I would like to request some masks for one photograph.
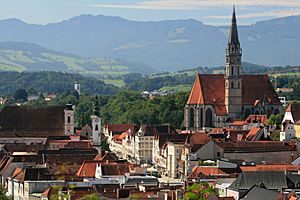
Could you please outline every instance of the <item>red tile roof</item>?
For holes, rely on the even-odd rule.
[[[235,152],[269,152],[288,151],[296,151],[296,145],[292,143],[275,141],[241,141],[236,143],[228,142],[215,142],[220,148],[224,149],[225,154],[226,153]]]
[[[251,129],[246,136],[247,141],[248,140],[251,140],[255,135],[261,131],[261,128],[255,127],[251,128]]]
[[[92,161],[85,161],[81,166],[77,172],[76,175],[77,177],[86,178],[94,178],[95,176],[97,164],[101,164],[102,173],[104,176],[113,175],[123,175],[126,173],[130,173],[130,169],[133,165],[126,163],[119,163],[112,161],[100,161],[94,160]]]
[[[235,120],[237,121],[234,121],[229,125],[234,126],[242,126],[247,124],[247,122],[243,121]]]
[[[107,152],[103,153],[102,152],[98,154],[94,159],[94,160],[101,161],[107,161],[105,160],[113,161],[117,161],[118,159],[118,158],[115,154],[111,152]]]
[[[106,128],[108,128],[108,131],[113,133],[114,134],[120,134],[124,132],[129,130],[129,129],[134,132],[138,129],[138,128],[139,127],[134,124],[108,124],[107,123]]]
[[[0,132],[6,133],[8,137],[12,135],[26,137],[36,137],[34,136],[42,137],[46,137],[52,135],[64,135],[64,112],[65,106],[39,106],[41,107],[35,106],[5,106],[0,112],[0,125],[1,127]],[[5,137],[5,135],[2,136]]]
[[[14,177],[19,174],[22,170],[21,168],[17,167],[14,172],[13,171],[12,177]]]
[[[208,74],[197,74],[196,77],[194,84],[189,97],[187,105],[188,104],[207,104],[214,105],[215,109],[215,112],[221,115],[221,114],[225,114],[227,113],[225,105],[225,82],[224,75]]]
[[[266,125],[268,120],[267,115],[249,115],[245,120],[246,123],[258,123],[258,122],[263,124]]]
[[[77,177],[91,178],[95,178],[95,176],[96,168],[97,164],[101,163],[101,161],[84,161],[84,162],[81,166],[76,174]]]
[[[216,167],[200,166],[195,166],[192,171],[192,172],[189,177],[190,178],[197,178],[201,176],[207,177],[210,176],[216,176],[229,175],[231,173],[226,172],[225,169],[223,169]],[[234,170],[227,170],[229,171],[233,171],[234,173]]]
[[[80,149],[89,148],[93,148],[92,143],[90,140],[85,140],[87,141],[69,141],[65,147],[66,148],[82,148]]]
[[[268,164],[266,165],[245,166],[240,166],[240,169],[243,171],[296,171],[300,170],[300,165],[282,164]]]
[[[101,166],[102,170],[102,174],[105,176],[114,175],[124,175],[126,173],[130,173],[130,170],[132,166],[131,164],[111,163],[102,163]]]
[[[210,140],[210,139],[207,134],[203,132],[204,133],[196,133],[191,136],[189,142],[191,145],[198,144],[203,145],[209,142]]]
[[[123,140],[129,133],[129,131],[126,131],[122,133],[118,138],[119,140]]]
[[[227,113],[225,105],[225,79],[223,74],[197,74],[196,78],[189,97],[187,104],[203,104],[214,105],[215,111],[217,115],[226,115]],[[271,104],[277,105],[281,104],[273,88],[267,75],[243,75],[243,84],[242,82],[243,97],[242,101],[243,105],[255,105],[256,100],[260,100],[265,97]]]

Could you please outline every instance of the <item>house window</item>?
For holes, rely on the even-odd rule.
[[[217,151],[217,157],[220,157],[221,156],[219,151],[218,153]]]
[[[98,125],[95,126],[95,131],[98,131],[99,129]]]

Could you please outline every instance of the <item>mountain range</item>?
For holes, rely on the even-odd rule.
[[[0,41],[18,41],[24,44],[32,43],[59,52],[66,52],[65,55],[73,54],[82,57],[88,57],[87,60],[105,57],[126,60],[130,63],[142,63],[146,65],[136,66],[133,71],[137,69],[144,68],[155,71],[173,71],[204,66],[212,67],[215,66],[220,66],[225,64],[225,50],[227,42],[229,27],[223,26],[212,26],[193,19],[181,20],[153,21],[141,22],[127,20],[119,17],[86,15],[82,15],[60,22],[43,25],[29,24],[17,19],[0,20]],[[247,62],[268,66],[291,65],[300,65],[300,16],[287,17],[258,22],[252,25],[239,26],[239,34],[241,45],[243,49],[243,60]],[[58,58],[57,62],[62,62]]]

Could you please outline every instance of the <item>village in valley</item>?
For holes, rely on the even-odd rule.
[[[166,123],[149,123],[141,121],[140,123],[112,123],[103,119],[109,114],[101,112],[102,103],[98,94],[91,95],[89,108],[92,112],[77,115],[76,111],[78,107],[70,101],[64,105],[38,105],[22,103],[8,103],[14,99],[2,98],[0,103],[3,104],[0,114],[0,195],[8,199],[25,200],[126,199],[196,200],[200,199],[219,200],[292,200],[300,198],[300,103],[281,96],[280,88],[276,87],[267,74],[245,74],[242,62],[243,54],[239,36],[237,20],[238,16],[233,8],[227,46],[225,46],[224,61],[226,65],[223,73],[213,74],[196,73],[194,82],[189,92],[183,108],[174,111],[182,117],[181,128],[172,126],[173,120]],[[161,96],[174,96],[177,91],[157,91],[139,93],[141,98],[155,100]],[[27,101],[42,99],[49,103],[59,97],[55,94],[50,93],[27,97]],[[82,98],[80,80],[74,82],[77,98]],[[80,127],[75,121],[82,121]]]

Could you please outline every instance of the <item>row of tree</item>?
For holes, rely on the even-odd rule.
[[[44,71],[40,72],[24,72],[20,73],[16,72],[0,72],[0,96],[13,94],[19,89],[25,89],[29,94],[52,93],[62,93],[72,91],[75,83],[80,83],[83,93],[90,94],[100,94],[109,95],[117,93],[119,89],[112,85],[106,84],[102,81],[95,78],[81,76],[83,75],[58,72],[51,72]]]
[[[111,123],[120,124],[124,123],[147,124],[161,124],[168,123],[177,128],[181,128],[183,125],[184,107],[187,101],[188,93],[179,93],[172,95],[157,97],[153,99],[144,99],[139,92],[127,91],[123,91],[113,95],[102,95],[98,97],[98,102],[102,119],[103,119],[104,123]],[[28,102],[27,105],[66,105],[69,101],[76,106],[75,115],[75,120],[78,126],[81,127],[91,122],[90,117],[94,108],[94,96],[83,95],[79,98],[75,94],[69,93],[63,93],[53,100],[48,102],[42,99]]]

